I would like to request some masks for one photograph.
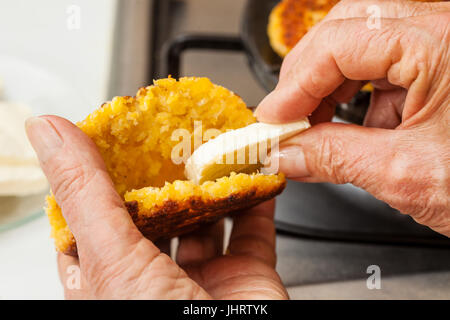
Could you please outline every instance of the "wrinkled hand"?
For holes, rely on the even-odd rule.
[[[223,255],[223,243],[224,225],[222,221],[181,238],[175,262],[152,242],[144,238],[133,223],[107,173],[102,159],[94,143],[80,130],[68,121],[58,117],[46,116],[28,120],[26,126],[28,135],[66,220],[77,242],[79,259],[59,254],[58,258],[60,277],[65,288],[66,298],[137,299],[287,299],[287,294],[275,269],[275,233],[273,221],[274,202],[270,201],[235,216],[227,254]],[[81,289],[69,289],[66,285],[70,266],[79,266],[81,271]]]
[[[359,1],[341,1],[322,22],[315,26],[284,59],[277,88],[261,102],[256,111],[258,119],[265,122],[289,122],[310,114],[313,128],[287,141],[273,157],[278,157],[281,171],[298,181],[313,182],[351,183],[364,189],[403,213],[410,214],[416,221],[450,237],[450,3],[429,3],[382,0]],[[375,88],[364,126],[330,123],[337,102],[348,102],[367,81],[371,80]],[[381,12],[380,29],[369,29],[367,9],[370,5],[378,5]]]

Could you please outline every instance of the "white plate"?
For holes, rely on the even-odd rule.
[[[55,114],[66,118],[72,121],[78,121],[82,119],[86,116],[80,107],[86,105],[86,101],[74,90],[70,86],[67,82],[45,69],[14,57],[0,55],[0,77],[3,83],[3,93],[1,99],[7,101],[23,103],[32,109],[34,115]]]
[[[34,115],[51,114],[56,114],[67,118],[73,121],[77,121],[83,118],[82,110],[78,107],[86,103],[77,94],[66,82],[42,68],[31,64],[28,62],[12,57],[0,55],[0,77],[2,84],[1,100],[23,103],[31,109]],[[0,197],[0,231],[15,227],[43,214],[44,198],[48,191],[44,192],[45,193],[22,197]]]

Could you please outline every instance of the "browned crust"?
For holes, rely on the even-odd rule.
[[[282,31],[282,35],[284,42],[289,48],[293,48],[308,30],[311,26],[304,20],[306,10],[316,11],[317,10],[330,11],[333,6],[339,1],[337,0],[329,0],[325,2],[314,0],[284,0],[283,2],[284,6],[281,15]]]
[[[220,198],[209,201],[205,201],[198,197],[192,197],[185,200],[181,203],[169,200],[165,202],[160,206],[156,208],[152,208],[151,214],[141,207],[137,201],[131,201],[125,202],[125,206],[137,227],[145,237],[153,241],[175,237],[192,231],[203,225],[212,223],[228,215],[236,213],[254,206],[265,201],[275,197],[283,191],[286,185],[285,180],[272,188],[264,191],[258,190],[256,186],[244,192],[232,194],[225,198]],[[72,256],[77,257],[77,249],[75,241],[62,253]]]
[[[78,257],[77,248],[75,241],[74,239],[73,242],[62,252],[63,254],[75,257]]]
[[[167,201],[162,205],[156,208],[152,208],[151,215],[140,207],[137,201],[126,202],[125,204],[134,222],[145,237],[153,241],[175,237],[191,231],[205,224],[214,222],[227,215],[249,208],[274,197],[282,192],[286,185],[285,181],[269,190],[261,192],[255,187],[238,194],[233,194],[225,198],[216,199],[209,201],[205,201],[198,197],[192,197],[180,203],[172,201]]]

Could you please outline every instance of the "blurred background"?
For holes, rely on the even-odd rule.
[[[149,84],[156,78],[182,75],[207,76],[214,82],[230,89],[240,95],[249,106],[256,106],[276,82],[276,77],[281,59],[269,48],[265,27],[270,10],[278,1],[261,1],[231,0],[45,0],[1,0],[0,5],[0,132],[6,137],[23,135],[23,127],[10,125],[14,121],[20,124],[30,114],[56,114],[77,122],[115,95],[135,95],[138,88]],[[375,299],[382,298],[415,299],[425,298],[450,299],[450,246],[448,240],[421,226],[360,190],[350,186],[309,185],[290,183],[286,191],[278,198],[276,217],[278,234],[277,238],[278,270],[292,298]],[[30,150],[23,137],[12,143],[8,139],[0,137],[0,290],[0,299],[62,299],[63,295],[56,268],[56,257],[47,220],[42,211],[44,195],[48,192],[48,187],[39,172],[35,159],[23,157]],[[382,277],[382,289],[368,290],[366,283],[370,265],[379,265]],[[18,188],[30,187],[29,193],[20,195],[11,191],[12,184]],[[343,113],[336,121],[359,121]],[[19,182],[11,178],[12,171],[21,171]],[[353,106],[341,106],[344,111]],[[15,145],[24,146],[15,151]]]

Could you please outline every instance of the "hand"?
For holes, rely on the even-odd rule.
[[[119,299],[286,299],[287,294],[275,269],[275,233],[273,221],[274,201],[267,202],[235,216],[227,254],[223,255],[223,220],[215,224],[188,235],[180,237],[180,242],[175,262],[150,241],[143,237],[132,221],[110,179],[102,159],[94,143],[80,130],[66,119],[50,116],[28,119],[26,126],[28,136],[35,150],[64,216],[77,241],[79,259],[61,254],[58,255],[60,277],[65,288],[65,298],[82,299],[86,298]],[[81,290],[71,290],[66,286],[68,266],[80,266],[81,274]]]
[[[317,25],[301,40],[284,61],[276,89],[263,100],[256,110],[257,119],[264,122],[289,122],[308,115],[315,126],[282,144],[278,153],[271,156],[278,158],[280,171],[299,181],[314,182],[351,183],[364,189],[403,213],[410,214],[416,221],[450,237],[450,2],[428,3],[401,1],[369,1],[341,1],[322,22]],[[336,103],[349,101],[364,84],[371,79],[375,88],[365,120],[365,127],[346,124],[330,123]],[[379,6],[381,14],[380,29],[368,29],[366,8],[371,5]]]

